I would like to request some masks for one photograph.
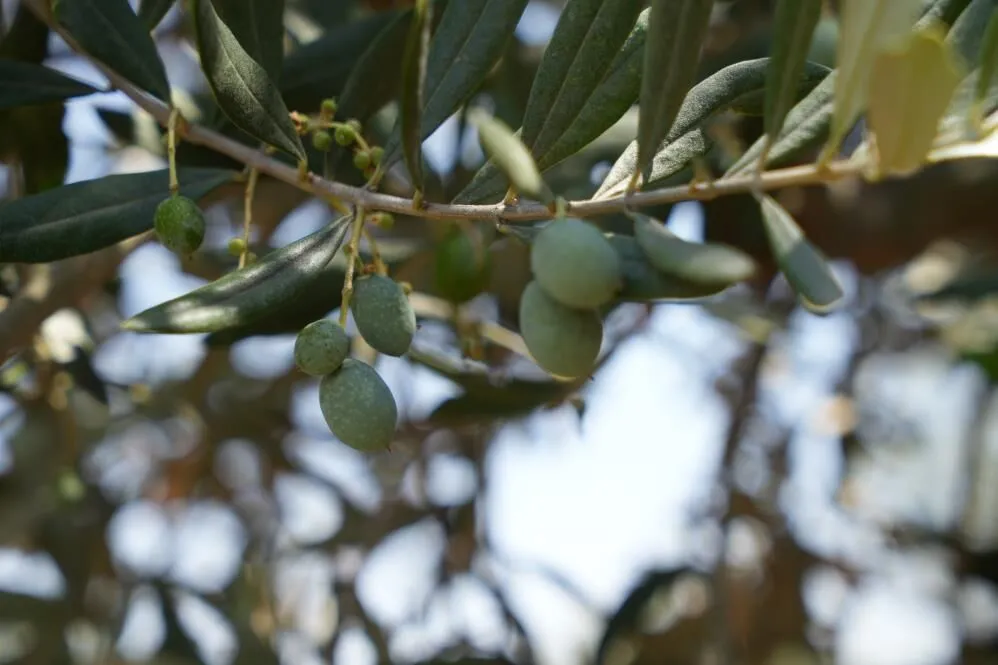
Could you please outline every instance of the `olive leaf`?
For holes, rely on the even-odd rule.
[[[82,82],[64,75],[50,68],[37,64],[4,58],[0,58],[0,109],[39,104],[88,95],[102,91]]]
[[[469,114],[469,121],[477,130],[483,150],[500,168],[519,193],[546,203],[552,203],[555,197],[543,179],[529,151],[511,129],[502,121],[490,116],[479,109],[476,109]]]
[[[687,241],[675,235],[660,221],[641,213],[629,212],[634,224],[634,237],[649,262],[660,271],[696,283],[729,285],[746,280],[753,276],[757,268],[752,258],[737,248],[718,243],[699,243]]]
[[[938,134],[940,122],[963,76],[954,55],[944,42],[939,30],[919,30],[903,49],[883,51],[873,63],[870,79],[871,85],[867,115],[867,120],[875,141],[878,169],[882,175],[911,173],[922,165]]]
[[[265,256],[258,261],[184,295],[139,313],[121,324],[124,329],[137,332],[175,334],[214,333],[251,324],[297,296],[324,273],[324,269],[341,247],[351,225],[349,216],[335,220],[322,229]]]
[[[837,152],[841,143],[867,105],[872,65],[880,52],[901,42],[909,35],[915,23],[922,4],[921,0],[844,0],[840,14],[840,32],[837,50],[837,76],[835,83],[833,110],[828,140],[825,150],[828,156]]]
[[[646,179],[650,176],[654,155],[669,133],[684,101],[693,84],[700,58],[701,47],[706,35],[713,7],[713,0],[652,0],[648,32],[655,37],[646,41],[642,85],[640,93],[640,107],[637,145],[638,149],[637,169]]]
[[[420,139],[424,140],[469,99],[499,60],[513,34],[528,0],[463,0],[448,3],[429,46],[421,120]],[[398,160],[400,145],[400,131],[398,127],[386,145],[384,163],[386,167]]]
[[[770,196],[765,194],[753,194],[759,203],[763,222],[772,252],[783,274],[800,299],[805,308],[816,314],[828,314],[843,300],[844,294],[841,286],[831,270],[827,260],[817,248],[808,241],[792,216]]]
[[[149,31],[154,30],[161,22],[172,7],[175,0],[140,0],[138,7],[138,16],[146,26]]]
[[[385,11],[332,28],[317,39],[289,53],[284,61],[279,87],[287,106],[303,112],[318,110],[322,99],[347,93],[347,83],[357,77],[361,61],[370,57],[376,39],[379,43],[387,27],[409,12]],[[404,32],[395,38],[399,39],[394,59],[387,61],[390,65],[380,70],[368,69],[369,75],[365,82],[373,88],[381,88],[383,78],[396,81],[390,92],[394,95],[397,88],[398,65],[405,39]],[[342,117],[354,117],[345,112]]]
[[[281,75],[284,53],[284,0],[210,0],[220,20],[231,32],[247,55],[255,61],[265,72],[272,82],[278,83]]]
[[[164,66],[147,26],[133,11],[127,0],[58,0],[54,5],[54,13],[57,20],[73,37],[87,53],[127,79],[132,83],[165,102],[170,103],[170,87]]]
[[[765,92],[769,57],[740,62],[721,69],[699,83],[690,90],[676,115],[675,120],[657,153],[669,151],[670,157],[662,160],[657,154],[652,160],[650,180],[644,186],[649,187],[671,174],[664,172],[661,165],[674,163],[676,151],[669,150],[671,144],[701,125],[718,112],[753,101]],[[638,141],[630,143],[614,165],[598,191],[599,195],[629,181],[638,167]],[[830,69],[808,61],[805,66],[802,82],[798,90],[798,94],[811,89],[828,76]],[[686,142],[697,140],[691,137]]]
[[[416,0],[413,15],[411,19],[403,57],[400,108],[403,153],[406,165],[417,191],[422,191],[423,185],[421,118],[431,24],[432,7],[429,0]]]
[[[23,263],[45,263],[92,252],[152,229],[155,209],[169,194],[168,170],[144,173],[111,175],[102,178],[69,184],[31,196],[0,203],[0,262]],[[233,171],[215,169],[183,168],[177,170],[181,193],[195,201],[231,180],[237,175]]]
[[[993,15],[998,9],[998,0],[971,0],[953,25],[948,35],[948,40],[957,53],[967,62],[971,63],[979,61],[988,25]]]
[[[926,27],[931,24],[941,24],[947,26],[952,26],[963,13],[973,0],[932,0],[926,8],[916,25],[916,29],[920,29]]]
[[[671,143],[656,154],[652,167],[652,173],[646,188],[678,185],[689,181],[693,174],[690,165],[695,159],[706,156],[712,148],[714,144],[705,131],[698,128],[688,132]],[[624,195],[636,163],[636,148],[625,152],[613,166],[592,198],[598,200]]]
[[[775,140],[779,134],[787,114],[796,100],[797,88],[805,66],[816,26],[821,16],[823,0],[779,0],[775,10],[773,38],[766,88],[764,119],[764,129],[770,140]]]
[[[539,169],[544,172],[585,147],[611,127],[632,105],[639,93],[649,12],[645,10],[639,14],[637,20],[622,46],[611,61],[605,43],[600,39],[588,46],[587,51],[599,51],[602,59],[609,63],[602,78],[587,96],[576,99],[577,104],[573,110],[565,109],[558,127],[547,133],[555,134],[543,148],[536,141],[530,148]],[[477,172],[472,180],[454,200],[461,203],[479,203],[503,194],[508,184],[494,162],[489,161]],[[601,13],[594,18],[606,23],[609,19]],[[543,68],[552,47],[548,46],[541,67]],[[546,110],[542,107],[535,113],[541,118]],[[539,122],[549,127],[550,116]],[[578,59],[582,59],[582,51],[573,54]],[[560,63],[575,69],[574,63]],[[553,40],[559,38],[556,30]],[[538,87],[535,81],[532,91]]]
[[[264,69],[247,54],[231,31],[221,20],[210,0],[191,0],[198,48],[201,59],[201,65],[219,107],[236,127],[267,144],[280,148],[301,161],[306,160],[306,153],[277,87],[268,77]]]
[[[651,264],[635,238],[631,236],[612,234],[608,234],[607,238],[620,258],[623,284],[615,299],[622,302],[678,302],[698,300],[716,295],[726,289],[731,283],[716,282],[710,283],[693,281],[660,271]]]
[[[984,102],[995,78],[995,70],[998,66],[998,11],[990,16],[982,41],[979,58],[980,68],[975,85],[975,103],[980,104]]]

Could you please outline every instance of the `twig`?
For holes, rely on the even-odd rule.
[[[551,219],[554,215],[547,206],[537,203],[469,205],[422,202],[417,208],[412,199],[374,192],[362,187],[353,187],[309,173],[303,179],[297,168],[270,157],[263,152],[192,122],[186,126],[183,137],[186,142],[210,148],[264,174],[323,198],[334,197],[372,211],[384,211],[412,217],[430,218],[438,220],[477,219],[511,222],[527,222]],[[692,200],[707,200],[718,196],[825,183],[832,179],[863,174],[863,165],[847,160],[839,160],[823,165],[807,165],[769,171],[760,176],[754,172],[715,181],[708,184],[683,185],[599,200],[566,201],[565,213],[579,217],[591,217],[622,212],[631,207],[646,207]],[[168,126],[171,111],[169,106],[145,93],[98,60],[89,56],[70,34],[49,17],[41,0],[25,0],[26,4],[61,37],[71,49],[85,57],[106,76],[112,86],[127,96],[163,126]]]

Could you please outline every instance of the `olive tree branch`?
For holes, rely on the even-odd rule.
[[[375,211],[384,211],[402,215],[445,220],[488,219],[498,222],[526,222],[550,219],[553,215],[549,208],[539,203],[528,202],[513,204],[500,203],[479,205],[463,204],[426,203],[420,208],[414,207],[412,199],[377,192],[332,181],[310,172],[303,180],[295,166],[286,164],[258,150],[195,123],[181,121],[177,128],[179,136],[190,143],[212,149],[262,173],[325,199],[330,197]],[[629,208],[653,206],[690,200],[708,200],[719,196],[823,183],[846,176],[861,175],[863,165],[847,160],[837,160],[824,165],[811,164],[729,177],[707,183],[697,183],[634,193],[598,200],[567,201],[566,212],[576,217],[590,217],[623,212]],[[46,11],[43,0],[23,0],[26,4],[62,38],[72,50],[84,57],[105,76],[113,87],[123,93],[165,128],[170,124],[171,106],[146,94],[112,69],[89,55]]]

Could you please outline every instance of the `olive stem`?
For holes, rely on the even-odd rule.
[[[342,293],[341,308],[339,322],[342,327],[346,328],[350,302],[353,291],[353,280],[357,258],[359,253],[359,243],[364,227],[366,212],[362,206],[358,206],[355,212],[351,237],[347,248],[348,260]]]
[[[375,237],[366,226],[364,226],[363,235],[367,240],[371,249],[372,258],[377,274],[384,276],[387,275],[387,267],[383,260]]]
[[[243,241],[243,247],[240,255],[238,267],[241,268],[245,267],[249,251],[250,233],[252,222],[252,210],[256,186],[259,175],[259,170],[251,167],[244,193],[244,198]]]
[[[200,125],[185,122],[185,141],[206,147],[253,168],[262,173],[326,200],[332,197],[367,209],[441,221],[465,219],[513,223],[525,223],[552,219],[555,215],[546,205],[533,202],[482,204],[452,204],[423,202],[420,207],[413,207],[413,199],[376,192],[367,187],[355,187],[329,180],[268,156],[273,150],[261,151]],[[619,213],[630,207],[650,207],[692,200],[709,200],[720,196],[777,190],[789,187],[825,184],[843,177],[865,177],[865,165],[850,159],[836,158],[835,149],[828,144],[816,163],[771,170],[760,174],[757,170],[726,176],[707,185],[696,183],[644,191],[637,190],[640,173],[633,174],[626,192],[616,197],[568,201],[568,209],[573,216],[583,218]],[[112,86],[127,96],[163,126],[169,126],[171,107],[142,91],[108,66],[90,56],[66,30],[52,19],[43,0],[25,0],[25,4],[75,51],[83,56],[108,79]],[[940,151],[947,146],[937,146],[936,151]]]
[[[176,138],[177,122],[181,112],[176,108],[171,108],[169,114],[167,123],[167,127],[169,178],[169,188],[171,196],[177,196],[179,193],[179,184],[176,165]]]

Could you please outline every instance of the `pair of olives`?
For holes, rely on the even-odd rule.
[[[307,374],[321,378],[319,386],[319,400],[324,419],[333,434],[346,445],[365,452],[376,452],[388,448],[393,439],[398,415],[396,402],[388,386],[372,366],[349,357],[350,340],[344,329],[333,321],[323,319],[312,323],[301,330],[296,339],[294,354],[297,366]],[[372,348],[383,354],[398,357],[409,351],[416,328],[415,315],[404,289],[390,277],[375,274],[359,278],[354,283],[350,306],[359,333]]]

